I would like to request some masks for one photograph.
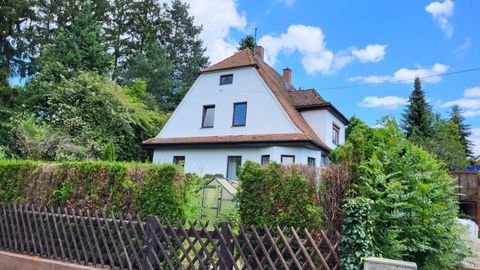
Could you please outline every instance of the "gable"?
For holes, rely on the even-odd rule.
[[[255,67],[249,66],[232,69],[202,73],[187,94],[157,137],[158,138],[192,137],[205,136],[242,135],[249,134],[268,134],[299,133],[299,130],[289,117],[282,106],[263,80]],[[233,103],[247,102],[246,125],[241,127],[232,127],[233,111]],[[203,105],[215,105],[214,128],[202,128]],[[233,74],[233,84],[220,85],[220,75]]]

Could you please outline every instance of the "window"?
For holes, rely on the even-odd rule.
[[[340,131],[340,127],[334,124],[333,123],[332,130],[332,140],[333,144],[338,145],[339,143],[339,137]]]
[[[328,155],[326,155],[322,154],[322,166],[324,167],[328,166],[330,162],[329,161]]]
[[[316,167],[316,159],[311,157],[308,157],[307,163],[309,167]]]
[[[234,107],[233,120],[232,126],[245,126],[246,124],[247,102],[242,102],[240,103],[234,103]]]
[[[183,167],[184,167],[185,161],[185,156],[174,156],[173,159],[173,163],[177,165],[179,165]]]
[[[230,156],[228,157],[227,168],[227,179],[238,179],[237,173],[240,166],[241,166],[242,158],[241,156]]]
[[[214,125],[214,119],[215,109],[215,105],[205,105],[203,108],[202,127],[203,128],[212,128]]]
[[[295,162],[295,156],[293,155],[281,155],[281,164],[287,165],[290,164],[294,164]]]
[[[270,163],[270,155],[262,155],[261,158],[261,165],[266,165]]]
[[[232,84],[233,82],[233,74],[228,74],[226,75],[221,75],[220,78],[220,85]]]

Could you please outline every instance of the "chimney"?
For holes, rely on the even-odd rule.
[[[283,77],[286,81],[287,83],[291,84],[291,82],[292,70],[289,68],[284,68],[283,71]]]
[[[264,48],[261,46],[255,46],[254,52],[262,61],[264,58]]]

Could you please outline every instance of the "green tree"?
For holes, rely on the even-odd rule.
[[[155,101],[163,111],[173,111],[175,108],[174,96],[172,78],[171,80],[172,65],[164,48],[160,45],[158,41],[156,41],[146,48],[145,52],[139,52],[130,62],[127,66],[124,77],[127,84],[131,85],[135,80],[144,80],[147,84],[146,91],[155,97]]]
[[[57,80],[62,76],[69,78],[73,77],[78,71],[86,71],[95,72],[102,75],[106,75],[111,72],[112,62],[112,57],[107,51],[107,47],[102,37],[100,25],[94,20],[92,8],[88,0],[80,8],[80,14],[74,18],[71,25],[67,27],[60,28],[51,44],[46,47],[41,56],[40,65],[41,71],[43,75],[49,75]]]
[[[240,40],[239,45],[237,48],[239,51],[245,49],[245,48],[249,48],[253,51],[255,47],[255,38],[251,35],[246,35],[245,37]]]
[[[199,38],[202,28],[194,24],[194,18],[188,13],[189,5],[179,0],[172,0],[171,4],[165,5],[165,19],[161,28],[160,34],[158,37],[161,43],[165,46],[173,65],[172,77],[174,84],[174,89],[176,92],[176,98],[175,103],[178,104],[186,92],[197,78],[201,69],[208,65],[208,57],[204,56],[205,50],[203,43]]]
[[[472,134],[471,130],[470,129],[470,125],[469,125],[465,123],[465,119],[462,114],[462,111],[458,105],[454,105],[451,109],[450,116],[450,120],[458,126],[460,137],[460,142],[462,145],[465,151],[465,155],[468,157],[473,157],[472,144],[468,137]]]
[[[352,152],[349,154],[335,155],[349,158],[358,153],[358,149],[362,149],[363,159],[353,159],[355,166],[351,198],[347,200],[346,206],[356,206],[348,211],[344,219],[344,232],[341,240],[348,244],[342,257],[342,269],[360,269],[362,257],[371,255],[417,262],[419,269],[450,269],[465,257],[467,251],[461,237],[460,226],[456,221],[458,206],[452,178],[448,174],[443,165],[430,154],[407,139],[394,120],[386,119],[381,128],[369,128],[359,124],[351,132],[346,144],[337,148],[334,152]],[[362,132],[366,129],[370,129],[367,136]],[[351,148],[347,143],[355,144],[355,148]],[[361,250],[348,249],[361,246]],[[338,161],[353,161],[341,159]],[[359,210],[363,211],[360,215]]]
[[[402,127],[407,137],[408,138],[415,142],[420,139],[430,137],[432,133],[432,129],[433,125],[432,123],[433,115],[430,107],[426,98],[424,90],[422,88],[420,79],[417,77],[414,82],[414,89],[411,94],[409,98],[409,102],[403,114]]]

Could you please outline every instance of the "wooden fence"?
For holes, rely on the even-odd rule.
[[[34,206],[0,205],[0,249],[20,253],[99,267],[107,267],[113,269],[279,269],[341,269],[338,249],[341,239],[339,232],[323,232],[312,233],[306,229],[241,226],[234,231],[226,222],[212,228],[207,228],[207,224],[197,222],[191,223],[164,221],[152,216],[143,221],[139,216],[118,215],[68,209],[56,209],[38,208]]]

